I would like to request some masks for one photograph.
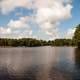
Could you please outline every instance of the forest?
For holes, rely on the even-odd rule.
[[[31,47],[44,46],[79,46],[80,48],[80,23],[76,28],[76,30],[72,39],[56,39],[51,41],[50,39],[49,41],[43,40],[39,40],[31,38],[27,38],[17,39],[12,39],[4,38],[0,38],[0,47]]]

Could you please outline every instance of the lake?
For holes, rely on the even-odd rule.
[[[14,48],[16,47],[12,48],[0,48],[0,80],[80,80],[80,50],[78,48],[72,47],[54,47],[47,46],[43,47],[34,47],[28,48],[30,47],[24,48],[26,47],[22,48],[20,47]]]

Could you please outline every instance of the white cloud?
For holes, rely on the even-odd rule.
[[[56,33],[58,33],[58,26],[57,28],[58,24],[59,23],[51,24],[50,22],[46,22],[41,25],[40,26],[41,30],[48,35],[51,36],[55,37]]]
[[[48,3],[48,5],[43,7],[41,6],[40,8],[40,5],[38,9],[37,10],[36,21],[37,19],[38,23],[41,23],[47,21],[54,22],[59,20],[63,20],[67,19],[71,17],[71,12],[72,6],[69,4],[68,3],[65,7],[63,3],[59,2],[59,0],[54,1],[54,0],[53,1],[52,7],[51,5],[50,8]],[[51,3],[50,0],[49,3]]]
[[[10,21],[7,25],[8,28],[10,28],[10,30],[14,30],[12,32],[18,33],[22,35],[20,36],[24,36],[21,34],[21,31],[25,30],[24,31],[23,35],[24,33],[24,35],[27,34],[25,31],[26,29],[28,33],[30,32],[31,35],[32,33],[32,31],[30,31],[29,26],[27,23],[27,20],[30,20],[39,26],[40,31],[44,33],[42,34],[45,34],[45,37],[49,37],[48,39],[52,38],[53,39],[59,36],[58,32],[59,26],[58,28],[59,24],[57,24],[61,22],[59,21],[63,21],[68,19],[71,18],[72,2],[72,0],[3,0],[1,1],[0,2],[0,12],[2,12],[4,14],[8,13],[12,11],[17,7],[21,7],[33,9],[35,14],[33,15],[32,13],[33,17],[29,18],[26,17],[26,20],[24,17],[19,19],[20,20],[10,20]],[[44,36],[39,37],[42,39],[43,37]],[[27,29],[26,28],[26,26],[28,26]],[[16,35],[15,33],[14,35]]]
[[[31,37],[32,35],[32,31],[27,21],[28,18],[26,17],[22,17],[18,20],[10,20],[8,24],[6,26],[8,27],[4,28],[6,27],[0,27],[0,37],[4,37],[13,38],[18,38]]]
[[[20,29],[25,28],[29,25],[26,24],[28,20],[28,17],[22,17],[18,20],[10,20],[10,21],[7,26],[9,26],[11,28]]]
[[[69,29],[68,29],[66,33],[65,38],[70,38],[71,40],[74,35],[74,33],[76,29],[77,28],[71,28]]]
[[[43,32],[47,34],[46,37],[48,35],[52,37],[53,38],[57,38],[55,37],[59,36],[58,31],[58,27],[56,27],[60,25],[58,23],[58,25],[56,24],[62,20],[65,20],[71,18],[71,12],[72,8],[71,1],[73,0],[65,0],[67,1],[63,0],[36,0],[34,1],[35,3],[36,10],[35,8],[36,11],[37,9],[35,19],[37,23],[41,29],[43,31],[45,31]]]
[[[16,7],[22,7],[27,8],[31,7],[32,3],[31,4],[30,0],[1,0],[0,3],[0,8],[2,13],[5,14],[11,12],[9,11],[13,11]]]
[[[6,28],[0,27],[0,34],[7,34],[5,33],[10,34],[11,33],[11,29],[10,28]]]

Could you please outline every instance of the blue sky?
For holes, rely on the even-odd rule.
[[[79,18],[80,14],[80,0],[73,0],[72,6],[73,4],[72,13],[71,11],[72,15],[72,18],[68,19],[70,20],[64,21],[62,22],[61,25],[64,29],[71,28],[69,27],[74,27],[79,24],[80,24],[80,16]]]
[[[72,38],[73,34],[75,30],[76,24],[77,26],[80,22],[80,0],[65,0],[61,1],[63,0],[50,0],[52,1],[46,0],[48,1],[44,0],[39,1],[37,0],[20,0],[22,1],[16,0],[3,0],[1,1],[0,2],[0,6],[1,4],[0,9],[0,37],[15,38],[31,37],[33,38],[49,40],[49,39],[52,40],[58,38]],[[66,3],[66,5],[62,4],[65,3],[65,1],[66,1]],[[60,6],[61,10],[59,8]]]

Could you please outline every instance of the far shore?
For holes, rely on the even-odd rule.
[[[77,46],[0,46],[0,48],[30,48],[43,47],[73,47],[77,48]]]

